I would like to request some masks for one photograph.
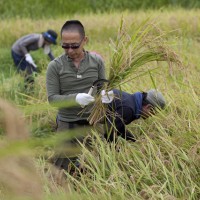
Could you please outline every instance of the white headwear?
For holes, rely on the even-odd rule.
[[[164,98],[161,92],[158,91],[154,89],[150,89],[152,90],[147,91],[147,95],[146,100],[155,107],[158,107],[162,109],[164,108],[166,103]]]

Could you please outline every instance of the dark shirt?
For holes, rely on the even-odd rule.
[[[130,139],[134,137],[127,129],[126,131],[125,125],[129,124],[133,121],[139,118],[140,118],[141,111],[142,107],[142,93],[139,92],[132,94],[115,89],[113,91],[115,96],[113,101],[108,105],[109,110],[112,114],[111,115],[109,111],[107,118],[108,116],[107,124],[109,124],[109,126],[108,127],[113,129],[112,132],[114,131],[114,126],[116,129],[117,135],[122,137],[125,139]],[[112,141],[113,137],[113,133],[111,133],[110,138]]]

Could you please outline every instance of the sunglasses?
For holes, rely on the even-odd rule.
[[[74,49],[78,49],[81,45],[82,42],[84,38],[83,37],[79,43],[69,44],[63,44],[65,45],[61,44],[61,47],[64,49],[71,49],[69,48]]]

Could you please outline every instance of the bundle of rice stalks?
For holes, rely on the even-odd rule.
[[[153,62],[163,61],[167,62],[170,70],[173,62],[179,66],[183,65],[182,64],[176,53],[172,50],[170,48],[165,39],[166,35],[158,28],[154,22],[149,22],[149,20],[144,21],[141,25],[140,24],[131,36],[125,28],[123,19],[122,18],[119,29],[118,36],[115,42],[113,41],[110,42],[111,55],[109,73],[109,85],[104,89],[110,90],[116,88],[125,83],[133,79],[148,72],[149,68],[145,68],[145,64]],[[96,101],[89,119],[90,124],[95,124],[105,116],[105,106],[103,106],[101,102],[100,97],[97,97]]]

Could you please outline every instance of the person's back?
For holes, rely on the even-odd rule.
[[[134,113],[135,111],[135,98],[136,98],[134,94],[131,94],[117,89],[113,89],[113,92],[115,97],[111,103],[109,105],[110,110],[114,110],[117,111],[119,109],[123,109],[123,112],[126,112],[126,110],[132,110],[130,111]]]
[[[39,44],[39,40],[41,36],[41,34],[38,34],[34,33],[32,34],[26,35],[18,39],[12,46],[12,50],[17,54],[21,56],[22,56],[29,52],[29,51],[33,51],[36,50],[40,47]]]

